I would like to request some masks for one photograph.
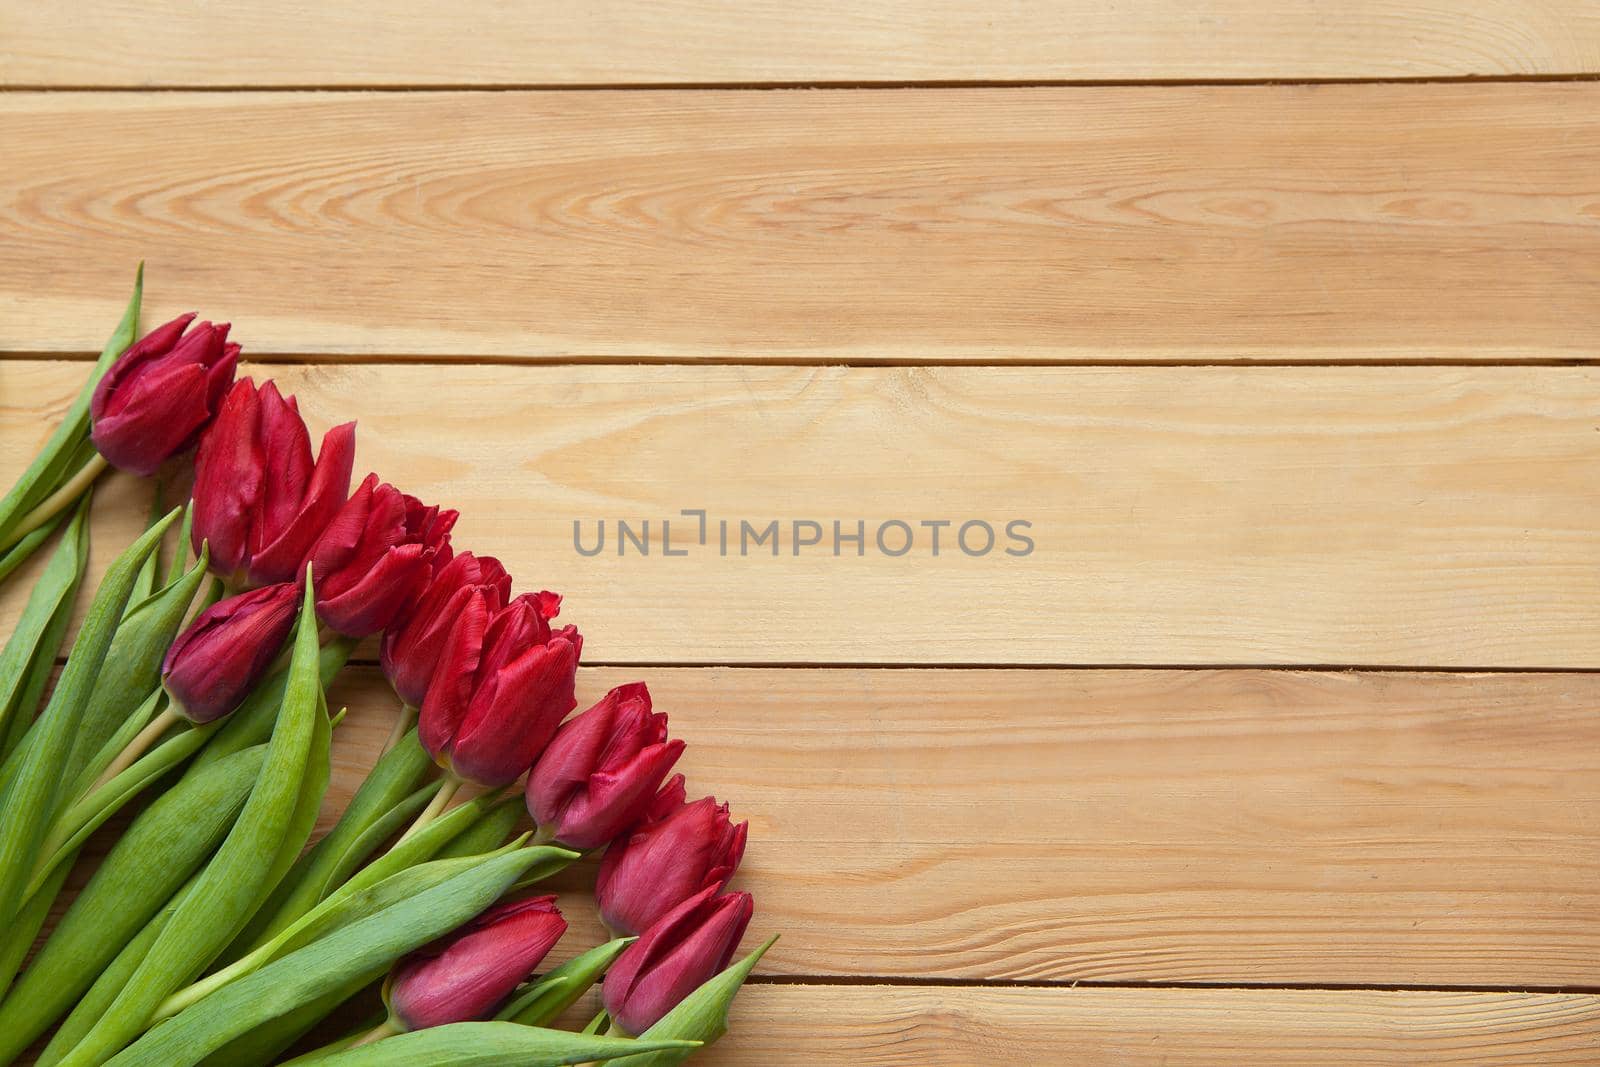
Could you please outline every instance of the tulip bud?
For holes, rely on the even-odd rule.
[[[675,774],[655,798],[640,825],[610,843],[599,869],[595,893],[603,920],[616,933],[638,933],[652,926],[661,916],[698,892],[723,889],[736,870],[745,848],[749,823],[731,824],[728,805],[707,796],[685,805],[683,777]]]
[[[307,553],[346,500],[354,457],[354,422],[330,429],[313,466],[308,433],[293,397],[284,399],[270,380],[258,389],[248,377],[236,383],[203,438],[196,457],[192,541],[197,553],[202,542],[210,545],[212,570],[228,579],[259,585],[298,580]]]
[[[649,692],[642,682],[614,688],[596,705],[562,725],[530,774],[526,789],[527,808],[542,831],[564,846],[584,851],[603,845],[639,821],[651,806],[659,786],[684,749],[682,740],[667,741],[667,715],[653,712]]]
[[[100,380],[91,396],[92,442],[101,455],[114,466],[144,476],[152,475],[166,460],[191,445],[218,408],[233,379],[240,346],[227,341],[229,324],[214,325],[203,321],[185,334],[196,314],[190,312],[156,329],[129,347]]]
[[[603,1005],[616,1023],[628,1034],[639,1035],[652,1026],[695,990],[728,966],[753,914],[753,898],[747,893],[739,892],[720,895],[714,886],[695,894],[662,916],[623,952],[604,978]]]
[[[539,964],[568,927],[554,903],[554,895],[496,905],[450,935],[398,961],[384,990],[392,1022],[407,1031],[487,1018]]]
[[[452,627],[421,706],[419,738],[432,757],[457,775],[490,787],[506,786],[531,767],[575,703],[574,681],[583,638],[572,625],[552,633],[548,620],[559,611],[559,597],[552,593],[524,594],[493,614],[483,593],[473,592]]]
[[[412,604],[426,584],[435,566],[441,566],[450,559],[449,532],[459,513],[423,505],[370,473],[325,529],[308,556],[313,568],[319,619],[336,631],[349,637],[364,637],[384,629]]]
[[[497,559],[463,552],[438,569],[413,607],[395,624],[386,630],[380,649],[380,662],[397,695],[410,707],[420,707],[453,623],[461,614],[474,591],[481,593],[491,614],[503,609],[510,594],[511,577]]]
[[[276,658],[295,623],[299,601],[297,586],[292,582],[268,586],[219,601],[201,613],[171,645],[163,663],[163,683],[177,711],[195,723],[211,722],[233,711],[254,688]]]

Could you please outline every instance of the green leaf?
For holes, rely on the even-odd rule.
[[[167,649],[180,630],[205,574],[204,559],[183,575],[129,610],[114,638],[106,661],[82,716],[70,759],[63,772],[68,782],[77,779],[128,716],[159,688],[162,663]],[[91,782],[104,768],[104,763],[87,776]]]
[[[62,520],[62,516],[58,515],[23,536],[10,546],[0,551],[0,583],[30,558],[35,551],[56,531]]]
[[[515,997],[496,1015],[496,1019],[531,1026],[548,1026],[589,990],[628,945],[637,938],[626,937],[616,939],[582,954],[552,970]]]
[[[387,909],[483,863],[492,855],[433,861],[401,871],[371,886],[352,892],[338,892],[323,901],[271,940],[235,963],[180,991],[161,1006],[157,1013],[158,1019],[174,1014],[212,992],[257,970],[268,963],[354,922]],[[501,852],[508,852],[518,846],[509,846]]]
[[[83,841],[151,783],[164,776],[199,749],[215,730],[216,724],[185,727],[107,782],[75,803],[57,818],[51,840],[60,840],[61,844],[55,847],[51,856],[42,858],[39,870],[56,864],[62,854],[76,849]]]
[[[489,860],[515,851],[529,868],[557,862],[569,863],[580,855],[555,846],[535,846],[527,849],[514,844],[483,855],[428,861],[398,872],[368,886],[356,888],[342,887],[282,934],[285,948],[274,955],[297,948],[361,918],[377,913],[482,865]]]
[[[289,674],[286,668],[271,674],[231,713],[222,722],[222,726],[191,764],[185,775],[198,774],[208,764],[240,750],[265,742],[272,734],[285,695]],[[348,639],[337,638],[319,651],[318,658],[318,675],[323,687],[327,686],[349,658],[355,643]]]
[[[47,707],[37,721],[21,754],[22,758],[0,801],[0,930],[8,926],[22,904],[22,893],[37,861],[39,848],[55,814],[64,766],[70,754],[74,736],[111,644],[138,570],[178,513],[174,512],[140,538],[110,566],[95,596]]]
[[[6,933],[5,943],[0,948],[0,997],[4,997],[6,992],[47,918],[55,897],[61,890],[70,871],[70,862],[57,868],[45,881],[40,892],[26,902]]]
[[[371,858],[385,842],[395,838],[401,831],[412,823],[438,791],[439,782],[425,784],[412,792],[364,829],[361,835],[348,844],[322,876],[320,885],[316,886],[319,900],[325,898],[345,883],[360,866]]]
[[[123,948],[95,980],[89,990],[79,1001],[40,1054],[35,1067],[55,1067],[68,1052],[93,1031],[100,1018],[120,993],[146,956],[179,905],[200,878],[197,872],[166,903],[158,913]]]
[[[136,579],[129,605],[136,605],[149,597],[156,587],[157,576],[161,567],[161,553],[159,549],[147,558]],[[160,519],[164,513],[162,506],[163,494],[161,480],[158,476],[153,486],[151,511],[148,517],[147,526],[152,525]],[[190,509],[185,505],[183,518],[180,522],[180,531],[188,526]]]
[[[278,1062],[286,1050],[347,1001],[379,983],[387,973],[388,965],[384,964],[352,978],[336,989],[255,1027],[244,1035],[229,1042],[202,1060],[202,1067],[265,1067]]]
[[[192,562],[190,556],[194,516],[194,508],[191,502],[185,509],[174,547],[173,555],[164,574],[163,584],[170,584],[186,569],[188,562]],[[158,487],[157,500],[161,500],[161,491]]]
[[[520,850],[487,859],[467,871],[395,905],[343,927],[237,981],[231,983],[153,1029],[111,1061],[118,1067],[187,1067],[254,1027],[343,987],[349,982],[456,928],[491,904],[537,859],[532,850]]]
[[[95,386],[115,361],[135,341],[143,284],[143,263],[137,269],[133,293],[120,322],[108,341],[85,384],[69,408],[62,422],[10,491],[0,501],[0,535],[4,535],[34,507],[70,477],[82,464],[82,448],[87,444],[90,430],[89,403]]]
[[[641,1035],[641,1039],[681,1038],[711,1044],[727,1032],[727,1014],[735,995],[755,965],[777,940],[775,935],[754,951],[699,987],[665,1016]],[[670,1067],[687,1058],[690,1053],[679,1051],[663,1051],[612,1060],[610,1067]]]
[[[128,607],[76,728],[71,755],[60,773],[63,781],[71,785],[58,793],[57,807],[93,811],[101,822],[116,810],[86,802],[83,795],[143,725],[136,720],[140,712],[154,709],[162,660],[168,645],[176,635],[204,574],[203,563],[137,605]],[[51,828],[50,839],[57,842],[80,829],[82,820],[63,823],[59,817]],[[131,798],[130,792],[121,794],[118,805]]]
[[[505,842],[525,815],[525,803],[520,791],[494,803],[492,807],[475,822],[437,853],[441,858],[482,853],[497,848]]]
[[[75,596],[82,580],[88,555],[88,495],[74,513],[61,541],[40,576],[0,658],[0,762],[7,758],[32,722],[32,716],[65,637]]]
[[[150,692],[139,707],[124,718],[116,730],[82,768],[63,797],[74,797],[80,800],[96,788],[100,778],[114,760],[149,727],[151,722],[163,708],[167,698],[162,690],[157,689]]]
[[[262,862],[264,857],[278,857],[298,822],[297,810],[302,803],[301,782],[313,760],[313,743],[327,724],[318,672],[317,622],[313,609],[313,591],[307,582],[284,699],[260,775],[230,833],[183,899],[139,966],[91,1032],[60,1061],[66,1067],[97,1067],[143,1030],[156,1007],[170,994],[197,976],[231,940],[271,888],[272,868]]]
[[[129,826],[72,904],[7,999],[0,1003],[0,1063],[10,1062],[67,1009],[212,852],[230,828],[260,772],[267,751],[264,745],[231,755],[157,797]]]
[[[316,1061],[318,1067],[541,1067],[583,1063],[628,1055],[639,1050],[670,1049],[685,1056],[696,1047],[693,1043],[592,1036],[502,1022],[472,1022],[451,1024],[394,1036],[374,1043],[340,1051]]]
[[[25,892],[25,898],[30,897],[37,889],[41,879],[63,861],[66,853],[74,851],[84,838],[113,814],[117,807],[103,804],[112,789],[98,792],[93,802],[79,801],[75,803],[63,802],[63,809],[53,822],[40,848],[40,856]],[[161,693],[152,693],[141,708],[129,717],[123,728],[106,745],[114,744],[125,734],[131,736],[144,728],[153,716],[161,699]],[[79,794],[88,781],[80,775],[80,781],[62,795],[68,797]]]
[[[293,811],[282,843],[273,859],[256,900],[247,911],[247,918],[259,910],[296,862],[312,833],[331,775],[331,739],[332,727],[322,687],[318,684],[316,688],[318,712],[313,719],[313,736],[306,758]]]
[[[352,892],[374,884],[400,871],[432,858],[449,842],[477,820],[490,802],[484,797],[478,797],[450,810],[414,834],[399,841],[386,852],[348,879],[338,892]]]
[[[268,941],[316,905],[385,840],[399,830],[408,795],[413,792],[431,762],[413,730],[379,758],[329,833],[299,860],[260,913],[240,937],[240,955]],[[371,840],[374,827],[388,828],[388,832]]]

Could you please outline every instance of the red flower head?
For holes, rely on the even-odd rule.
[[[96,450],[115,467],[145,476],[153,474],[163,462],[190,446],[217,410],[234,377],[240,346],[226,341],[230,325],[202,322],[185,334],[196,314],[188,313],[152,331],[127,349],[100,380],[91,396],[92,438]]]
[[[482,1020],[495,1010],[536,967],[568,928],[551,895],[523,901],[498,904],[448,936],[400,960],[392,971],[385,992],[392,1020],[408,1031],[459,1022]]]
[[[575,850],[589,850],[603,845],[641,819],[652,804],[659,786],[684,749],[684,741],[667,739],[667,715],[652,712],[649,692],[642,682],[613,688],[598,704],[562,725],[530,774],[526,789],[527,806],[537,825],[554,835],[554,840]]]
[[[442,567],[451,557],[449,534],[459,512],[425,506],[370,473],[333,519],[309,553],[317,597],[315,608],[321,621],[343,635],[362,638],[385,628],[410,606],[428,582],[435,567]]]
[[[508,785],[531,767],[575,703],[574,682],[583,638],[572,625],[552,633],[548,620],[559,611],[559,597],[549,592],[521,595],[498,612],[491,613],[485,595],[474,591],[454,623],[421,706],[420,740],[432,757],[459,776],[493,788]]]
[[[270,667],[294,626],[299,606],[299,592],[295,583],[282,583],[247,592],[221,601],[202,612],[171,644],[163,664],[163,681],[177,711],[195,723],[207,723],[226,715],[239,705]]]
[[[753,915],[753,899],[748,893],[738,892],[717,896],[717,888],[707,888],[666,913],[620,955],[604,977],[603,1000],[606,1010],[624,1031],[637,1036],[650,1028],[693,991],[727,967]]]
[[[381,666],[401,700],[412,707],[420,707],[452,626],[476,591],[482,595],[491,614],[502,610],[510,594],[511,577],[494,557],[479,557],[464,551],[437,570],[419,600],[400,620],[385,631],[380,651]]]
[[[745,849],[749,823],[731,824],[728,806],[708,796],[685,805],[683,777],[676,774],[653,800],[642,824],[612,842],[603,859],[597,877],[596,896],[604,922],[617,933],[641,933],[674,907],[703,890],[721,890],[736,871]]]
[[[197,553],[203,541],[209,544],[212,570],[225,577],[244,578],[256,585],[299,580],[306,555],[346,501],[354,456],[354,422],[336,426],[325,435],[318,458],[313,465],[308,432],[293,398],[282,398],[273,382],[266,382],[258,390],[249,378],[237,381],[202,440],[196,457],[192,541]]]

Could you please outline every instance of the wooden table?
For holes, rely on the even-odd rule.
[[[642,677],[685,738],[691,788],[730,800],[753,838],[739,883],[759,899],[753,935],[784,931],[706,1067],[806,1064],[1598,1063],[1600,1044],[1600,83],[1600,9],[1581,0],[983,4],[969,2],[519,3],[38,4],[7,0],[0,21],[0,478],[11,479],[75,390],[145,258],[148,324],[190,307],[233,321],[257,375],[274,375],[317,427],[359,418],[362,465],[463,512],[457,544],[501,556],[526,588],[558,588],[589,639],[581,697]],[[393,712],[374,667],[347,672],[334,804],[358,781]],[[139,521],[142,488],[114,481],[99,500],[100,561]],[[573,879],[574,950],[599,934]],[[993,549],[968,553],[956,537],[972,521],[998,531]]]

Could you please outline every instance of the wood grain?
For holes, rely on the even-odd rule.
[[[1224,0],[994,5],[965,0],[892,0],[866,5],[820,0],[743,2],[613,0],[575,5],[540,0],[515,4],[470,0],[444,8],[418,0],[352,0],[312,6],[281,0],[238,5],[134,5],[116,0],[43,5],[16,0],[0,6],[8,40],[0,61],[0,85],[148,87],[247,86],[709,84],[841,82],[1372,78],[1600,73],[1600,14],[1580,0],[1478,0],[1467,6],[1412,0],[1352,0],[1348,2]]]
[[[1052,1064],[1058,1067],[1234,1067],[1243,1064],[1409,1067],[1416,1065],[1591,1065],[1600,1059],[1600,997],[1580,994],[1104,989],[922,989],[881,987],[747,986],[733,1009],[731,1034],[695,1059],[706,1067],[796,1067],[845,1062],[870,1067],[960,1067]]]
[[[752,938],[784,932],[761,973],[804,976],[1419,985],[1592,986],[1600,972],[1600,856],[1592,842],[1600,807],[1600,679],[1592,675],[1495,675],[1262,672],[829,670],[648,668],[584,670],[578,695],[586,703],[616,684],[642,677],[689,747],[681,765],[694,795],[715,794],[751,823],[751,844],[737,884],[758,897]],[[349,669],[329,699],[352,710],[339,732],[329,811],[340,810],[389,730],[395,701],[373,668]],[[603,937],[585,895],[592,865],[559,879],[574,930],[563,952],[575,952]]]
[[[609,663],[1249,664],[1593,667],[1600,637],[1600,537],[1591,508],[1600,488],[1600,371],[1595,368],[1142,368],[438,367],[321,364],[268,367],[317,430],[352,417],[360,422],[358,463],[425,497],[462,508],[456,544],[502,557],[525,588],[549,587],[569,595],[567,615],[590,635],[585,655]],[[0,485],[16,476],[86,373],[81,363],[0,361]],[[129,541],[146,510],[142,488],[115,478],[108,486],[94,565]],[[989,521],[997,547],[975,558],[957,548],[959,523]],[[875,533],[891,518],[907,523],[916,539],[909,555],[884,555]],[[795,519],[819,522],[824,542],[795,554]],[[616,536],[619,517],[636,532],[650,519],[648,557]],[[0,627],[20,610],[25,575],[0,596]],[[609,525],[605,551],[589,559],[574,550],[574,522],[585,550],[593,550],[601,518]],[[1003,533],[1013,518],[1030,522],[1031,555]],[[864,555],[832,533],[867,523]],[[707,544],[700,544],[689,508],[708,510]],[[950,520],[935,558],[927,522]],[[662,519],[686,556],[664,557]],[[898,551],[905,534],[889,527],[883,544]],[[780,543],[754,541],[776,519]],[[731,522],[727,556],[720,548],[719,521]]]
[[[1600,177],[1600,83],[1480,85],[1378,85],[773,92],[9,94],[0,99],[0,352],[97,352],[136,259],[149,260],[153,314],[196,307],[236,322],[254,354],[492,358],[851,361],[1315,360],[1592,358],[1600,348]]]

